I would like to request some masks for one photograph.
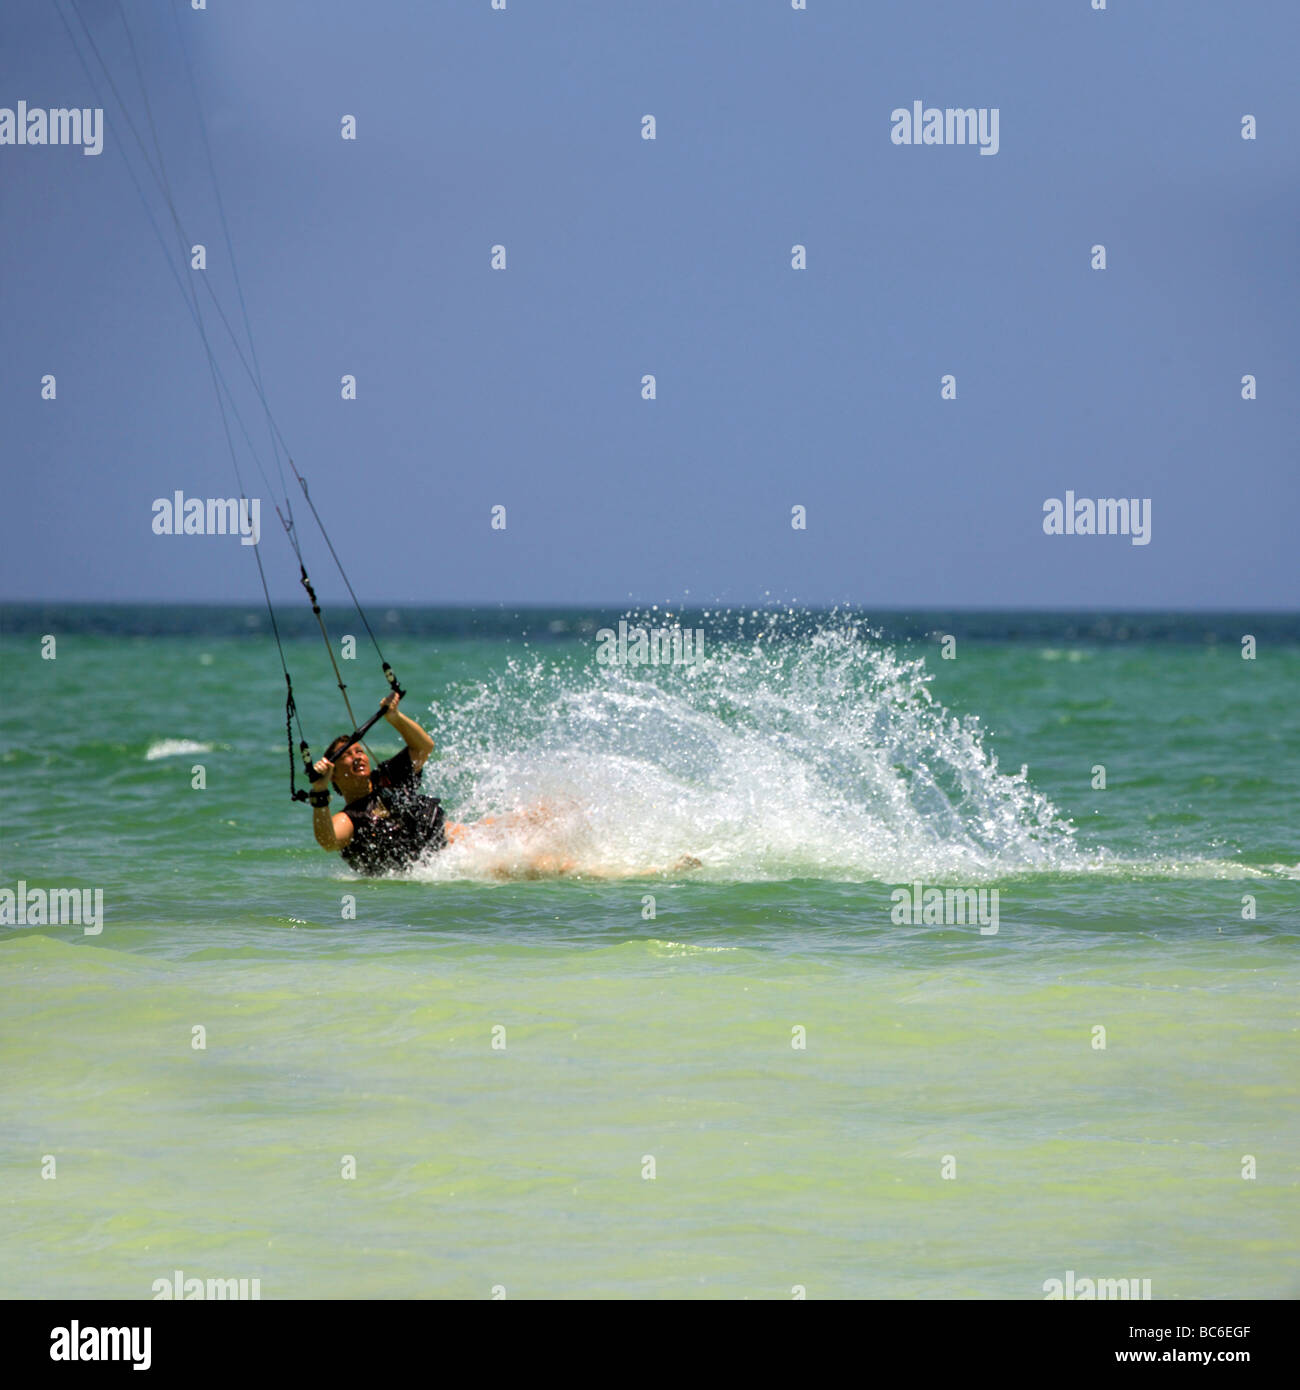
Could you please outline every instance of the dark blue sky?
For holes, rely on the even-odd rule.
[[[1114,0],[1100,13],[1085,0],[868,4],[858,0],[691,0],[408,3],[329,0],[176,0],[130,0],[127,9],[182,222],[208,249],[210,283],[237,324],[235,296],[175,22],[192,55],[270,404],[363,598],[403,602],[848,601],[869,606],[1296,607],[1298,513],[1300,4]],[[105,153],[0,145],[0,437],[8,508],[0,597],[259,601],[252,552],[230,538],[154,536],[153,498],[234,494],[233,474],[202,346],[126,171],[144,164],[115,104],[106,97]],[[96,106],[96,100],[51,0],[6,0],[0,23],[0,106]],[[1151,498],[1152,541],[1043,535],[1043,502],[1065,494]],[[891,144],[890,112],[913,104],[999,108],[1001,150]],[[77,1],[139,123],[145,114],[115,0]],[[296,568],[243,440],[239,462],[266,511],[261,551],[275,596],[295,597]],[[269,475],[276,476],[257,403],[210,313],[212,338]],[[342,592],[302,506],[299,526],[324,598]],[[343,373],[358,377],[357,401],[339,399]],[[509,270],[490,270],[493,244],[506,245]],[[808,270],[789,268],[793,244],[807,245]],[[1092,244],[1106,244],[1108,269],[1090,269]],[[357,116],[357,141],[339,138],[342,115]],[[657,376],[658,399],[641,400],[642,374]],[[1259,399],[1240,399],[1244,374],[1257,376]],[[57,376],[57,400],[39,399],[44,374]],[[943,374],[956,376],[957,400],[939,399]],[[492,505],[507,507],[506,531],[489,528]],[[150,204],[167,231],[165,203],[150,182]],[[1239,138],[1245,113],[1258,119],[1258,139]],[[792,505],[807,507],[807,530],[790,528]],[[643,114],[657,117],[657,140],[641,139]]]

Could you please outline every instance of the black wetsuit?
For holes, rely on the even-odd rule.
[[[438,799],[418,794],[420,774],[413,764],[408,748],[378,766],[371,777],[372,792],[348,804],[344,809],[354,825],[352,835],[342,853],[343,860],[357,873],[375,875],[407,867],[427,850],[444,848],[447,842],[444,829],[445,813]]]

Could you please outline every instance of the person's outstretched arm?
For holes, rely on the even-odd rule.
[[[428,756],[434,750],[434,741],[416,722],[400,712],[397,706],[400,697],[392,691],[380,704],[386,710],[385,719],[402,737],[410,754],[413,766],[417,771],[422,768]]]

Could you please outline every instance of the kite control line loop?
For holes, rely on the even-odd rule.
[[[296,707],[290,678],[286,668],[284,672],[287,686],[286,705],[286,737],[289,761],[291,786],[291,799],[295,801],[305,801],[309,793],[296,787],[293,753],[292,726],[297,717]],[[301,740],[300,745],[309,782],[310,783],[313,771],[305,740]]]
[[[299,742],[299,751],[303,766],[309,785],[315,780],[315,771],[308,744],[304,739]],[[293,800],[298,801],[308,801],[308,792],[295,788],[293,792]],[[292,753],[290,757],[291,769],[291,785],[293,781]]]

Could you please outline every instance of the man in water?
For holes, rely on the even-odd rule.
[[[535,830],[552,822],[553,808],[544,801],[525,811],[499,817],[488,816],[470,824],[449,822],[438,798],[420,794],[420,773],[434,746],[432,738],[415,722],[396,709],[400,698],[394,691],[382,700],[386,721],[401,734],[406,748],[371,771],[370,757],[359,741],[344,749],[350,736],[337,737],[314,765],[309,801],[313,809],[313,831],[317,843],[326,852],[337,852],[357,874],[376,875],[409,867],[427,852],[445,849],[449,843],[497,835],[501,832]],[[489,870],[495,877],[568,875],[578,867],[567,853],[529,849],[520,864],[517,850],[510,854],[511,864],[497,864]],[[330,814],[330,786],[345,798],[344,811]],[[688,854],[672,865],[674,870],[701,868],[699,860]],[[590,866],[583,872],[590,877],[623,877]],[[640,871],[646,874],[662,873],[663,869],[651,868]]]
[[[371,771],[370,756],[359,741],[341,752],[349,737],[336,738],[312,768],[315,774],[309,799],[313,809],[313,831],[317,844],[328,852],[340,852],[345,862],[358,873],[372,875],[407,867],[427,850],[441,850],[465,828],[447,821],[439,799],[419,794],[420,771],[434,746],[433,740],[417,723],[398,711],[399,696],[393,691],[382,702],[386,721],[401,734],[406,748]],[[331,785],[345,798],[345,810],[331,815],[329,805]]]

